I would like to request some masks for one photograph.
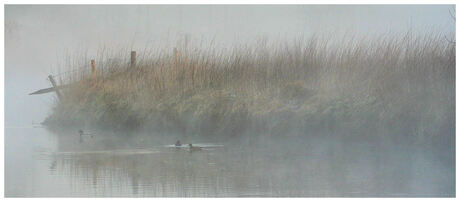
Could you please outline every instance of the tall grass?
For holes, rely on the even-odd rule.
[[[108,54],[104,51],[97,60],[98,72],[94,76],[89,70],[89,59],[83,58],[72,66],[86,65],[86,71],[75,71],[63,77],[62,82],[74,84],[63,92],[64,98],[56,103],[53,113],[45,122],[51,125],[70,125],[132,129],[147,128],[162,130],[172,130],[188,133],[219,134],[241,134],[250,129],[272,135],[280,135],[290,131],[298,133],[317,131],[339,132],[346,128],[357,128],[364,133],[369,134],[378,129],[414,136],[429,136],[451,133],[455,125],[455,44],[450,43],[440,34],[415,35],[410,33],[400,36],[385,36],[363,39],[351,39],[335,40],[316,37],[288,42],[278,42],[260,41],[253,45],[222,48],[182,46],[138,52],[137,68],[129,69],[129,50],[123,50],[118,54]]]

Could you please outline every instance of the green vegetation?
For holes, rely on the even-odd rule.
[[[77,84],[63,91],[64,98],[56,103],[53,112],[44,123],[50,126],[79,126],[135,130],[140,129],[183,132],[187,134],[228,135],[241,135],[248,131],[274,136],[279,135],[329,132],[334,133],[348,131],[357,131],[361,134],[389,133],[420,137],[443,135],[454,135],[455,121],[455,44],[450,43],[441,35],[416,36],[409,34],[403,36],[382,37],[370,39],[343,40],[339,43],[315,37],[290,43],[260,43],[256,45],[219,50],[208,48],[181,46],[176,51],[166,50],[138,52],[137,68],[128,68],[129,53],[98,59],[98,74],[93,76],[85,71],[79,71],[65,78],[67,82]]]

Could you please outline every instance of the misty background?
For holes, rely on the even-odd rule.
[[[296,139],[288,136],[267,138],[256,136],[226,141],[224,149],[211,152],[184,153],[159,151],[158,155],[121,155],[113,157],[75,154],[66,152],[80,149],[87,151],[105,149],[109,154],[113,148],[151,148],[176,141],[175,134],[131,134],[130,138],[106,135],[79,144],[75,131],[57,135],[50,135],[49,131],[31,126],[42,122],[50,113],[56,98],[55,92],[32,96],[27,94],[51,86],[47,78],[50,74],[57,75],[69,69],[69,60],[88,61],[96,57],[96,65],[103,50],[119,51],[126,55],[119,58],[129,58],[130,49],[138,52],[138,58],[142,59],[142,53],[167,47],[173,47],[185,40],[201,47],[223,48],[237,45],[250,46],[260,40],[283,42],[315,35],[340,42],[345,36],[361,39],[384,36],[401,35],[407,33],[421,34],[440,33],[450,39],[455,39],[455,23],[451,15],[455,7],[450,5],[227,5],[5,5],[5,95],[5,192],[7,196],[109,196],[120,195],[187,196],[231,196],[267,190],[275,196],[377,196],[406,196],[412,194],[419,196],[455,196],[455,150],[455,146],[439,144],[443,149],[436,150],[429,146],[440,141],[428,141],[419,146],[386,138],[357,141],[343,137],[332,138],[326,134],[322,136]],[[191,192],[168,193],[164,191],[192,186]],[[206,137],[182,139],[182,141],[207,142]],[[160,181],[162,186],[172,186],[173,188],[156,187]],[[122,175],[124,179],[114,178],[114,174]],[[114,186],[105,186],[106,182],[114,182]]]
[[[54,93],[32,96],[27,94],[42,88],[51,87],[46,76],[58,73],[57,69],[65,69],[63,59],[67,56],[84,52],[89,56],[95,57],[100,47],[127,47],[140,52],[147,47],[173,45],[186,36],[193,41],[205,41],[223,45],[242,44],[263,38],[278,40],[287,40],[298,37],[307,37],[313,34],[326,34],[337,36],[348,34],[370,36],[388,33],[424,32],[428,30],[439,31],[450,37],[455,31],[455,24],[448,11],[454,8],[449,5],[382,5],[368,6],[346,5],[291,5],[287,6],[277,5],[134,5],[127,6],[53,5],[5,5],[5,127],[19,127],[42,122],[47,115],[55,97]]]

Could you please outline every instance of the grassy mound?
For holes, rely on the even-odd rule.
[[[61,126],[92,127],[129,130],[146,129],[215,135],[236,135],[251,131],[271,135],[285,135],[291,133],[307,133],[355,131],[371,136],[377,130],[389,133],[417,136],[453,135],[455,124],[455,44],[450,43],[440,35],[414,36],[409,34],[405,36],[382,37],[364,40],[348,40],[336,43],[313,37],[306,40],[289,43],[263,43],[252,46],[218,50],[211,48],[193,48],[185,46],[178,49],[139,53],[136,68],[129,68],[128,56],[120,55],[98,59],[98,72],[94,75],[85,71],[77,71],[63,80],[75,84],[63,91],[63,99],[56,102],[53,112],[44,122],[51,127]]]

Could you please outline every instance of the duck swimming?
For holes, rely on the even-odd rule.
[[[181,142],[178,140],[177,140],[175,144],[176,147],[182,146]]]
[[[78,132],[81,138],[83,135],[91,136],[91,138],[93,138],[93,134],[86,134],[83,132],[84,131],[80,129]]]
[[[189,144],[189,148],[190,152],[197,151],[201,151],[202,149],[203,148],[193,146],[192,144]]]

